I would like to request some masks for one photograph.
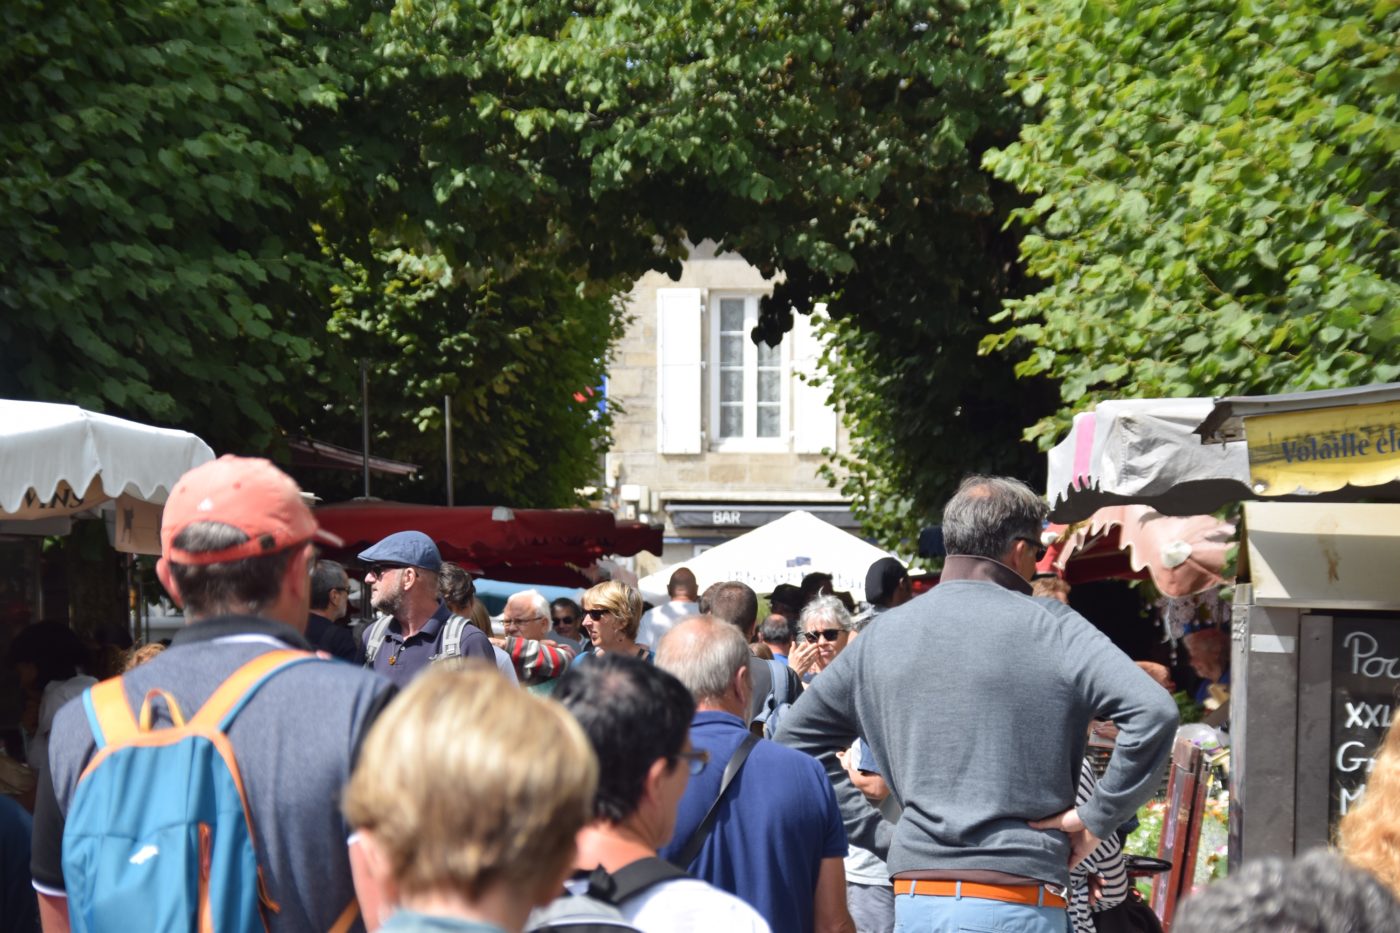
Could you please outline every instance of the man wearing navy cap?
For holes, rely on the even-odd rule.
[[[866,598],[871,605],[871,617],[900,606],[912,598],[912,587],[907,570],[895,557],[883,557],[874,562],[868,569],[865,585]]]
[[[433,660],[456,655],[478,657],[494,665],[494,652],[486,634],[472,626],[447,626],[452,612],[438,600],[438,575],[442,562],[437,546],[426,534],[414,530],[393,533],[357,556],[367,567],[363,582],[370,588],[371,607],[382,616],[365,632],[366,666],[402,687]],[[449,630],[460,637],[456,644],[444,644]]]

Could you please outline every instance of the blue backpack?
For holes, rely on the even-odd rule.
[[[120,676],[85,690],[82,700],[98,750],[79,779],[66,820],[62,846],[62,862],[72,930],[81,933],[142,930],[218,932],[266,930],[266,912],[279,910],[268,896],[257,863],[250,812],[227,729],[249,699],[272,676],[297,664],[317,660],[315,654],[283,649],[261,654],[230,675],[187,722],[172,695],[155,688],[146,695],[138,719],[132,715]],[[152,704],[158,697],[165,702],[173,725],[155,730]],[[359,907],[353,902],[332,929],[345,929],[354,921]]]

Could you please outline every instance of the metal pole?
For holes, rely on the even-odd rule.
[[[370,480],[369,455],[370,431],[368,379],[368,369],[367,362],[361,358],[360,366],[362,401],[362,445],[363,467],[363,494],[365,498],[370,498]]]
[[[451,404],[450,395],[444,395],[444,405],[446,473],[446,503],[450,508],[454,505],[453,482],[453,454],[452,431]]]

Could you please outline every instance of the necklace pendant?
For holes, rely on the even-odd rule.
[[[395,654],[390,656],[389,662],[388,662],[390,666],[395,666],[397,659],[397,654]]]

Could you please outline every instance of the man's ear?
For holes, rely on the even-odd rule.
[[[645,780],[643,798],[655,800],[659,798],[659,790],[665,780],[668,776],[673,765],[664,757],[655,760],[649,768]]]
[[[731,685],[743,706],[748,709],[753,690],[748,663],[744,663],[734,674]]]
[[[176,583],[171,573],[166,559],[163,557],[158,560],[156,567],[157,576],[175,604],[182,609],[185,607]]]
[[[359,848],[368,877],[369,883],[373,886],[375,897],[373,901],[378,907],[375,927],[381,925],[397,904],[399,897],[398,885],[393,875],[388,858],[380,846],[377,839],[371,831],[361,830],[356,833],[355,845]]]

